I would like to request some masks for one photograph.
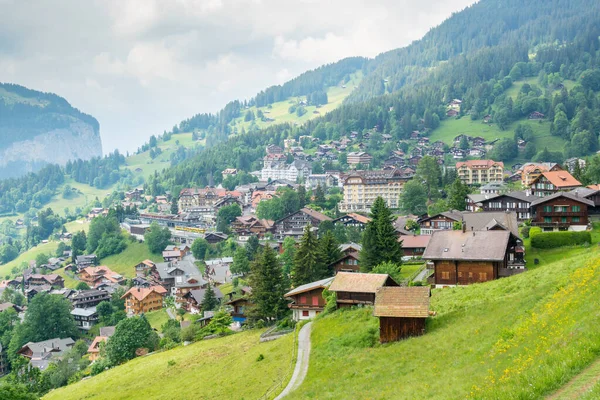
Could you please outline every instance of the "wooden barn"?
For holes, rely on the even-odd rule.
[[[375,301],[375,295],[377,290],[384,286],[399,286],[388,274],[384,274],[345,272],[339,272],[336,276],[329,288],[329,291],[336,292],[337,298],[337,308],[349,307],[360,305],[373,305]]]
[[[382,287],[377,290],[375,300],[374,315],[380,318],[380,343],[386,343],[400,340],[407,337],[422,335],[425,331],[426,318],[429,316],[430,287]]]

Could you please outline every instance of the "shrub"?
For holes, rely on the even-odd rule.
[[[539,234],[542,233],[542,229],[539,227],[531,227],[529,231],[529,237],[533,238],[534,236]]]
[[[528,238],[530,237],[530,233],[531,227],[529,226],[525,226],[522,228],[522,232],[523,238]]]
[[[587,244],[591,243],[591,233],[586,231],[582,232],[576,232],[566,231],[564,232],[557,232],[539,233],[531,237],[531,244],[533,248],[548,249],[562,247],[566,246]]]

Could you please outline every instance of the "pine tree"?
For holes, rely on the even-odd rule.
[[[239,247],[234,254],[233,260],[233,264],[231,266],[231,273],[236,274],[240,274],[244,275],[250,271],[250,263],[248,259],[247,251],[244,247]]]
[[[389,262],[400,265],[402,261],[402,248],[397,239],[397,234],[393,225],[393,217],[390,210],[382,198],[378,197],[373,204],[371,212],[371,220],[368,224],[363,234],[362,249],[360,255],[360,264],[362,272],[369,272],[376,266],[384,262]]]
[[[326,266],[320,261],[319,244],[316,237],[312,231],[312,225],[307,225],[304,230],[304,233],[301,239],[299,247],[296,252],[292,270],[292,283],[294,287],[318,280],[324,278]]]
[[[283,296],[288,288],[287,281],[283,274],[275,252],[270,246],[265,246],[264,250],[258,254],[256,260],[252,263],[249,283],[252,288],[252,293],[250,299],[254,305],[249,312],[251,318],[256,320],[260,319],[264,319],[268,320],[277,319],[283,316],[287,310],[287,303],[284,299]]]
[[[319,240],[319,251],[320,249],[319,257],[321,261],[327,268],[327,275],[330,276],[334,275],[334,270],[329,268],[333,263],[341,258],[342,254],[339,248],[339,244],[336,239],[332,230],[326,232],[324,236]]]
[[[215,310],[214,309],[216,308],[218,302],[214,291],[211,285],[209,283],[204,295],[202,303],[202,312]]]

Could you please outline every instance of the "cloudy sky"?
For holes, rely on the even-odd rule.
[[[358,55],[372,57],[382,52],[408,44],[454,13],[475,1],[465,0],[227,0],[0,0],[0,82],[16,83],[38,90],[53,92],[65,97],[71,104],[99,119],[104,151],[135,149],[148,138],[199,112],[215,112],[230,100],[249,98],[265,87],[284,82],[306,70],[350,56]]]

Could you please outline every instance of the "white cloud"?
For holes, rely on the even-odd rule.
[[[123,150],[136,148],[149,137],[198,112],[216,112],[229,100],[248,98],[270,85],[283,83],[305,71],[353,55],[371,56],[407,44],[423,35],[427,29],[473,1],[411,0],[145,0],[56,0],[36,3],[0,0],[0,79],[24,85],[39,90],[55,92],[83,111],[94,115],[100,122],[105,152],[117,147]]]

